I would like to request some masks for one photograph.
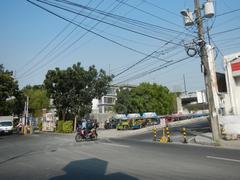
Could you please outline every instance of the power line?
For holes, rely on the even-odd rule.
[[[221,34],[229,33],[230,32],[235,31],[240,29],[240,27],[235,27],[237,28],[230,29],[220,32],[214,33],[212,34],[213,36]]]
[[[166,63],[157,68],[147,71],[140,73],[134,76],[124,80],[120,82],[113,84],[115,85],[120,84],[126,82],[130,80],[135,80],[143,77],[150,74],[160,70],[162,69],[173,65],[179,63],[188,59],[192,57],[190,57],[189,56],[178,60],[171,63]]]
[[[19,78],[21,78],[25,76],[23,75],[30,74],[32,73],[30,72],[35,72],[35,69],[38,69],[38,67],[41,63],[42,62],[47,59],[47,58],[51,53],[54,54],[53,52],[58,48],[61,48],[61,46],[64,42],[64,41],[68,39],[71,35],[77,28],[77,26],[75,26],[75,28],[69,33],[54,47],[38,61],[32,66],[18,77]],[[105,0],[101,0],[100,3],[97,4],[96,8],[101,5],[104,1]],[[87,18],[85,18],[79,23],[83,23]],[[93,1],[92,0],[87,3],[89,4]],[[77,15],[73,18],[76,19],[78,15]],[[68,23],[68,26],[72,24],[70,23]],[[44,63],[47,64],[49,63]],[[44,67],[43,65],[42,67]]]
[[[183,27],[179,25],[170,21],[155,15],[155,14],[150,13],[146,11],[136,7],[124,2],[121,3],[127,6],[131,7],[139,11],[149,15],[163,21],[176,26],[179,27]],[[118,1],[120,0],[116,0]]]
[[[240,7],[239,9],[232,10],[232,11],[225,12],[221,14],[216,15],[216,17],[218,17],[230,14],[235,12],[240,11]]]
[[[74,41],[66,48],[61,51],[51,59],[51,62],[54,58],[55,59],[60,55],[65,52],[75,44],[86,35],[89,31],[87,31],[77,39]],[[41,68],[45,67],[44,66],[49,64],[49,62],[46,62],[46,63],[41,66],[41,67],[36,70],[34,70],[32,69],[33,72],[35,72]],[[98,22],[93,26],[90,28],[92,29],[97,26],[100,22]],[[103,0],[94,8],[96,8],[102,4],[102,2],[105,0]],[[50,54],[48,53],[42,60],[44,60],[44,58],[48,58],[46,57]],[[118,8],[119,3],[117,6],[112,9],[113,10],[117,8]],[[80,22],[82,23],[85,19],[87,18],[83,19],[84,20]],[[59,44],[58,45],[52,50],[56,49],[56,48]],[[111,5],[112,6],[114,3]],[[76,28],[78,27],[77,25]],[[66,39],[65,37],[64,40]],[[29,75],[31,74],[30,72]]]
[[[178,17],[182,17],[178,14],[173,12],[159,6],[155,4],[153,4],[153,3],[146,0],[143,0],[144,2],[152,6],[153,7],[157,8],[170,14],[174,15]]]
[[[28,65],[34,60],[48,48],[61,34],[72,24],[70,23],[68,23],[65,27],[54,36],[54,38],[49,41],[45,46],[28,61],[22,66],[20,67],[22,68],[18,68],[20,69],[16,71],[20,72],[23,68],[24,67],[26,67]],[[78,17],[78,15],[74,15],[76,16],[71,20],[73,20]],[[90,2],[93,0],[89,1]]]
[[[165,42],[167,42],[169,41],[161,38],[160,38],[149,35],[141,32],[137,31],[117,25],[104,21],[98,19],[93,17],[87,17],[90,19],[102,22],[102,23],[110,25],[115,27],[121,29],[134,33],[140,35],[153,39]],[[76,14],[80,14],[78,15],[82,16],[86,17],[86,15],[80,13],[64,8],[57,5],[56,5],[46,2],[39,0],[35,0],[38,1],[42,3],[47,4],[53,7],[58,8],[62,10],[63,10]],[[184,47],[184,45],[175,43],[173,42],[170,43],[173,44],[178,45]],[[53,13],[52,10],[51,12]],[[63,18],[62,15],[61,17]],[[38,6],[40,6],[39,4]],[[48,11],[50,11],[49,9]],[[59,14],[58,16],[60,16]]]
[[[93,34],[111,42],[120,46],[126,48],[130,50],[138,53],[143,55],[147,55],[146,54],[142,52],[135,49],[129,47],[118,42],[104,36],[91,30],[84,27],[74,22],[73,22],[70,20],[55,13],[51,11],[50,10],[43,7],[38,4],[35,3],[29,0],[27,0],[27,1],[40,8],[58,17],[75,25],[83,29],[92,33]],[[183,46],[184,45],[179,45],[181,44],[170,42],[173,44],[175,44],[179,46]],[[164,41],[168,42],[167,40]]]
[[[135,66],[144,61],[150,57],[159,50],[163,47],[170,43],[172,42],[170,41],[174,41],[172,40],[174,39],[170,40],[163,45],[156,51],[154,51],[145,57],[141,59],[132,65],[127,68],[116,75],[113,77],[116,77],[126,72]],[[164,61],[168,63],[168,62],[172,62],[170,61]],[[182,34],[182,33],[178,35],[176,36],[178,36]]]

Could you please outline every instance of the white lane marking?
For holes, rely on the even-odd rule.
[[[240,163],[240,160],[227,158],[219,157],[210,156],[206,156],[207,158],[214,159],[227,161],[238,162]]]
[[[107,143],[101,143],[101,144],[113,146],[120,147],[124,147],[129,148],[129,146],[119,144]]]

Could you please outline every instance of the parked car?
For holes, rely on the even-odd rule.
[[[13,120],[0,120],[0,133],[3,134],[12,134],[13,132]]]

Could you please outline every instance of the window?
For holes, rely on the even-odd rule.
[[[5,121],[7,122],[0,122],[0,126],[4,127],[5,125],[5,127],[8,126],[12,126],[12,122],[11,122]]]

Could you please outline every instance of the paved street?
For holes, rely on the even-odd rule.
[[[101,139],[91,142],[74,143],[73,135],[56,135],[36,134],[31,136],[0,136],[0,175],[1,179],[115,179],[127,179],[131,180],[138,179],[209,179],[240,179],[240,151],[226,149],[176,144],[162,144],[150,142],[142,140],[143,135],[135,136],[131,138],[113,139]]]

